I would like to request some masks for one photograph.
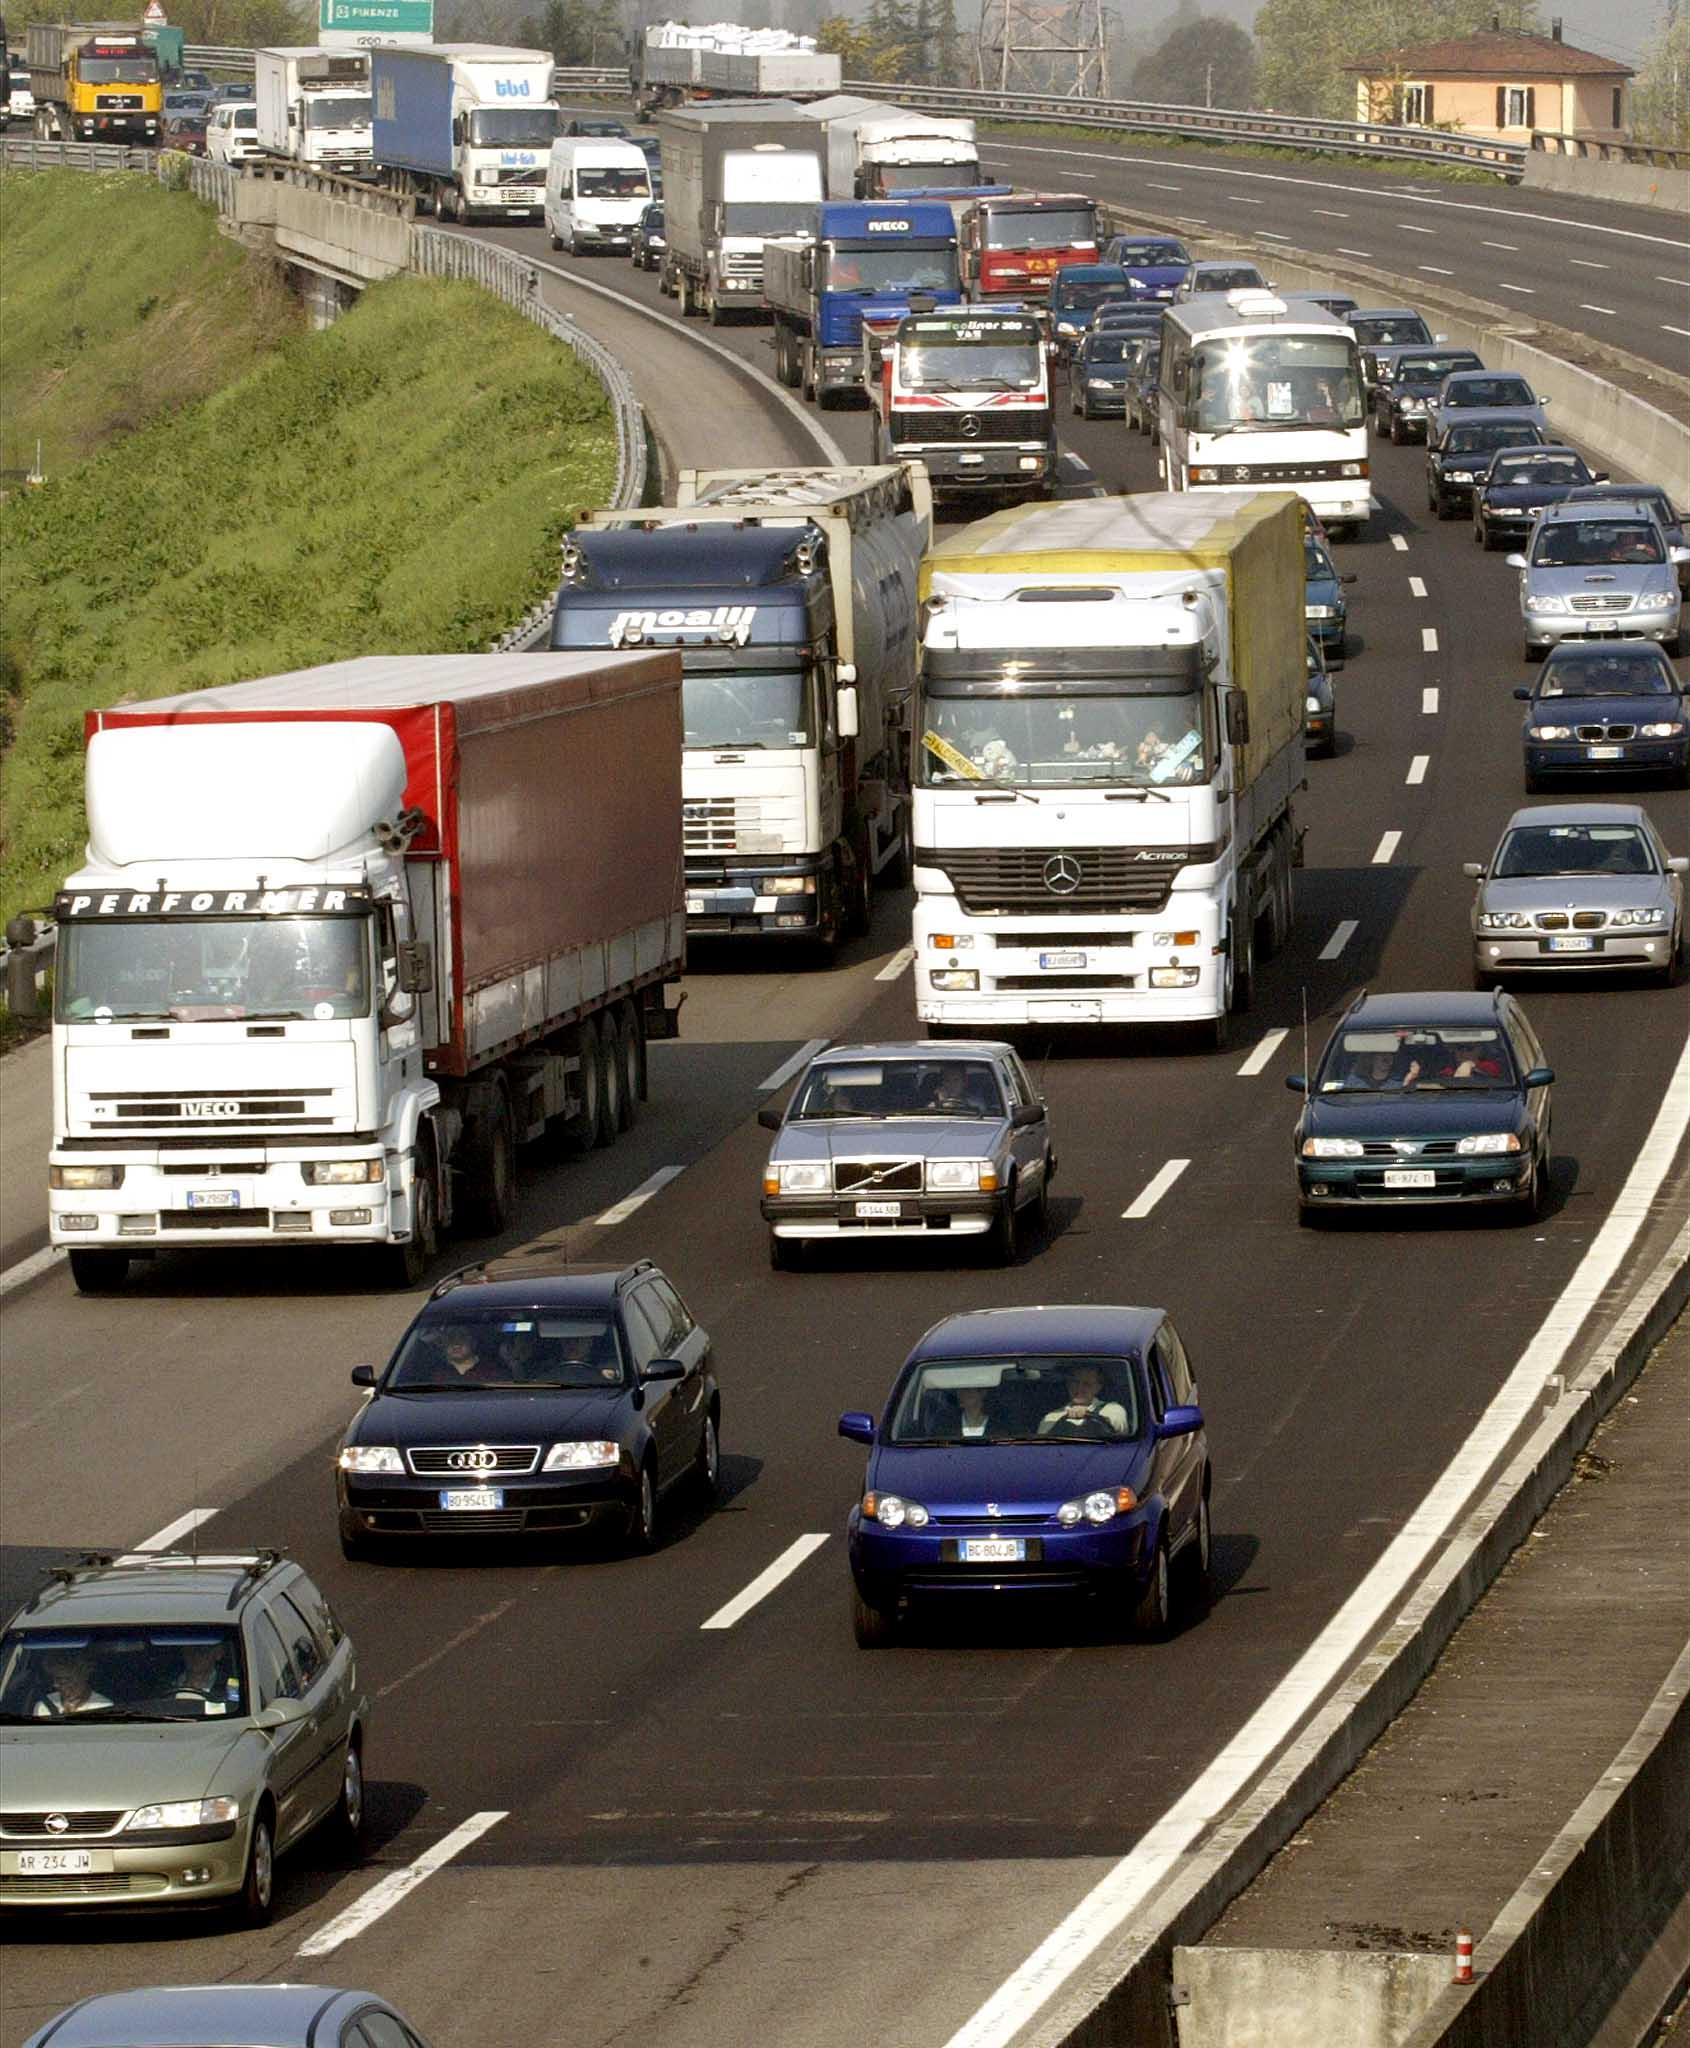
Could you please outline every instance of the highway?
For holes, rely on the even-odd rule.
[[[1484,857],[1521,795],[1515,682],[1523,679],[1510,570],[1474,550],[1467,525],[1427,523],[1418,450],[1374,446],[1379,517],[1339,564],[1353,569],[1351,662],[1338,678],[1340,757],[1310,764],[1296,930],[1227,1054],[1135,1036],[1035,1045],[1062,1156],[1050,1237],[1005,1271],[914,1252],[771,1274],[755,1195],[767,1138],[751,1120],[813,1039],[913,1035],[905,897],[880,900],[873,933],[828,973],[767,957],[694,961],[681,1043],[652,1050],[653,1093],[638,1130],[609,1152],[528,1173],[516,1242],[550,1237],[572,1258],[654,1256],[714,1335],[724,1400],[725,1502],[710,1515],[677,1517],[651,1559],[579,1551],[463,1552],[392,1565],[346,1565],[336,1546],[330,1465],[355,1363],[381,1360],[414,1306],[326,1260],[162,1259],[117,1299],[78,1299],[61,1270],[7,1301],[0,1561],[9,1600],[76,1547],[135,1544],[206,1508],[205,1541],[285,1544],[319,1579],[354,1637],[377,1708],[368,1751],[374,1825],[369,1866],[349,1872],[314,1851],[281,1871],[275,1924],[260,1935],[135,1919],[6,1929],[0,2048],[77,1994],[118,1983],[297,1977],[366,1984],[392,1995],[437,2041],[729,2048],[754,2033],[785,2048],[855,2048],[869,2029],[907,2048],[943,2048],[1046,1934],[1208,1769],[1363,1581],[1457,1451],[1590,1248],[1687,1053],[1683,991],[1580,985],[1524,997],[1557,1071],[1554,1195],[1536,1226],[1417,1217],[1316,1234],[1295,1228],[1289,1142],[1305,998],[1313,1050],[1356,988],[1467,985],[1466,859]],[[1063,1299],[1163,1302],[1176,1312],[1195,1361],[1214,1452],[1217,1604],[1167,1645],[1128,1646],[1055,1617],[1007,1638],[940,1629],[883,1655],[857,1652],[848,1626],[842,1528],[863,1457],[834,1434],[841,1409],[877,1405],[911,1340],[938,1316],[961,1307]],[[761,460],[754,434],[816,459],[739,379],[706,387],[679,342],[628,328],[672,460]],[[1068,488],[1153,488],[1149,445],[1116,423],[1064,421]],[[1681,1149],[1646,1203],[1624,1281],[1688,1191]],[[383,1914],[362,1906],[376,1880],[441,1844],[457,1853]],[[1652,789],[1646,799],[1673,852],[1690,851],[1690,794]],[[625,262],[558,267],[673,314]],[[863,414],[815,415],[855,461],[868,451]],[[708,335],[766,370],[768,330],[743,326]],[[667,1168],[683,1169],[618,1223],[597,1222]],[[749,1606],[740,1596],[779,1563],[792,1569]],[[502,239],[539,257],[545,238],[532,229]]]

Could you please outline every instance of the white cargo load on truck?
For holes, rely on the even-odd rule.
[[[262,150],[326,172],[357,175],[370,169],[372,108],[367,51],[309,46],[262,48],[255,53],[255,89],[258,143]]]

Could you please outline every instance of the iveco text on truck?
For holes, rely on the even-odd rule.
[[[915,726],[916,1006],[922,1022],[992,1034],[1014,1024],[1190,1024],[1223,1043],[1230,1013],[1248,1007],[1258,949],[1275,950],[1290,933],[1296,843],[1291,804],[1304,776],[1305,666],[1301,506],[1292,492],[1078,500],[1001,512],[939,543],[922,568],[925,633]]]
[[[578,525],[567,542],[553,630],[554,647],[680,646],[684,665],[684,840],[688,930],[691,935],[808,940],[830,948],[841,936],[866,929],[873,880],[899,884],[908,877],[907,707],[914,680],[917,566],[931,533],[931,498],[919,468],[683,471],[677,508],[600,514]]]
[[[34,103],[34,133],[43,139],[79,142],[157,144],[162,120],[162,86],[157,54],[145,44],[141,27],[30,22],[26,33],[29,81]]]
[[[913,313],[899,324],[889,344],[870,332],[864,339],[865,381],[874,406],[873,445],[876,460],[916,459],[923,464],[940,499],[987,495],[1045,496],[1055,483],[1057,452],[1049,357],[1042,327],[1033,314],[1017,306],[966,306]]]
[[[553,59],[548,52],[488,45],[443,43],[426,48],[378,48],[370,51],[373,104],[373,156],[380,181],[415,197],[442,217],[466,222],[542,216],[550,147],[561,131],[561,114],[550,96]]]
[[[517,1146],[552,1132],[578,1146],[606,1144],[631,1121],[643,1087],[646,1038],[671,1033],[663,989],[679,975],[684,939],[680,865],[680,662],[671,651],[376,657],[88,715],[88,861],[57,897],[50,1227],[84,1292],[118,1287],[132,1259],[175,1248],[336,1247],[378,1256],[397,1282],[413,1286],[454,1220],[491,1235],[512,1221]]]
[[[812,236],[823,189],[816,126],[790,101],[709,104],[671,109],[658,117],[667,245],[663,276],[688,315],[703,312],[717,325],[733,310],[762,313],[764,245],[773,236]]]
[[[309,47],[260,48],[254,55],[258,145],[269,154],[291,158],[314,170],[352,176],[368,174],[371,166],[371,99],[368,52]]]

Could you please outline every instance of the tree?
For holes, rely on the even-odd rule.
[[[1690,148],[1690,10],[1670,3],[1661,30],[1648,48],[1631,90],[1632,131],[1638,140],[1668,147]]]
[[[957,20],[955,0],[936,0],[934,15],[932,74],[936,83],[955,87],[971,82],[963,76],[963,46]]]
[[[1132,72],[1127,93],[1129,99],[1245,110],[1254,105],[1256,54],[1251,37],[1234,23],[1217,16],[1200,16],[1176,27]]]

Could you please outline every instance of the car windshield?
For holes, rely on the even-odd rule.
[[[1336,580],[1337,572],[1334,564],[1320,541],[1312,535],[1305,535],[1305,576],[1307,580],[1322,579]]]
[[[1059,274],[1053,286],[1050,303],[1054,313],[1094,309],[1107,300],[1124,298],[1130,294],[1132,284],[1124,275],[1118,278],[1070,281]]]
[[[957,292],[960,283],[955,245],[934,243],[916,244],[900,242],[893,244],[878,244],[871,247],[830,247],[825,286],[828,291],[871,293],[882,291],[900,293],[918,290]]]
[[[650,182],[648,169],[629,166],[581,166],[575,173],[575,194],[581,198],[650,198]]]
[[[1013,251],[1090,244],[1096,241],[1095,219],[1090,209],[1014,211],[992,208],[986,219],[986,246],[995,250]]]
[[[1142,361],[1149,345],[1146,338],[1129,336],[1117,337],[1110,335],[1089,339],[1084,350],[1084,359],[1089,365],[1116,364],[1135,365]]]
[[[61,1020],[105,1022],[137,1018],[173,1018],[182,1022],[211,1022],[259,1018],[338,1019],[369,1015],[368,918],[340,917],[67,920],[59,927],[55,979],[56,1013]]]
[[[1179,242],[1146,240],[1141,241],[1119,241],[1112,246],[1110,260],[1127,268],[1158,268],[1189,265],[1189,254]]]
[[[384,1392],[427,1393],[544,1390],[601,1391],[624,1384],[624,1364],[614,1322],[607,1310],[543,1307],[476,1310],[452,1303],[448,1313],[430,1316],[409,1331],[382,1384]]]
[[[1432,337],[1424,321],[1416,316],[1372,316],[1358,313],[1349,321],[1360,345],[1381,348],[1430,343]]]
[[[0,1723],[44,1723],[118,1721],[160,1722],[244,1717],[247,1712],[247,1682],[239,1629],[219,1624],[155,1626],[129,1623],[75,1628],[26,1625],[9,1629],[0,1640]]]
[[[1581,458],[1575,455],[1501,455],[1490,469],[1490,482],[1498,484],[1524,484],[1528,483],[1571,484],[1584,481],[1589,475]]]
[[[746,670],[684,674],[682,691],[684,744],[687,748],[784,748],[808,745],[810,730],[809,695],[802,672],[795,670]]]
[[[1540,445],[1542,438],[1534,424],[1527,420],[1512,425],[1499,422],[1452,427],[1443,440],[1443,452],[1453,454],[1472,454],[1493,452],[1499,449]]]
[[[810,1069],[789,1117],[792,1122],[911,1117],[1001,1118],[1004,1113],[1002,1093],[992,1065],[984,1060],[908,1058],[821,1062]]]
[[[1310,428],[1360,427],[1365,417],[1362,384],[1354,343],[1347,334],[1288,331],[1209,339],[1191,357],[1191,388],[1196,427],[1203,432],[1268,432]]]
[[[1449,373],[1459,370],[1482,367],[1477,356],[1469,351],[1439,354],[1405,354],[1395,359],[1392,381],[1400,384],[1439,385]]]
[[[964,320],[953,323],[916,322],[900,331],[897,375],[902,387],[910,392],[989,389],[1034,391],[1043,383],[1044,345],[1037,325],[1029,320]]]
[[[1651,520],[1613,521],[1582,519],[1562,522],[1540,528],[1531,557],[1533,567],[1558,568],[1610,565],[1638,566],[1658,565],[1667,559],[1660,531]]]
[[[1136,1373],[1129,1359],[1105,1356],[1014,1357],[924,1361],[913,1367],[895,1393],[887,1441],[894,1444],[953,1445],[1023,1443],[1052,1446],[1079,1441],[1123,1442],[1139,1436],[1141,1414]]]
[[[1502,1032],[1490,1025],[1453,1025],[1432,1028],[1405,1025],[1340,1030],[1327,1052],[1318,1079],[1318,1092],[1398,1093],[1407,1090],[1492,1090],[1516,1085],[1513,1064]]]
[[[1017,787],[1101,784],[1153,787],[1202,781],[1206,769],[1201,699],[1197,693],[1105,694],[1089,691],[1083,694],[927,696],[919,756],[919,781],[928,786],[1008,785]]]
[[[546,148],[561,132],[559,110],[547,104],[529,107],[479,108],[470,113],[470,142],[478,147]]]
[[[1266,289],[1266,282],[1259,270],[1251,264],[1199,264],[1193,267],[1189,282],[1191,293],[1219,293],[1237,289]]]
[[[1452,380],[1443,394],[1442,403],[1449,409],[1491,407],[1534,406],[1537,401],[1531,387],[1521,378],[1484,376],[1464,377]]]
[[[1536,695],[1540,698],[1560,697],[1678,695],[1679,682],[1663,656],[1647,645],[1585,646],[1566,642],[1541,672]]]
[[[349,93],[311,96],[305,99],[305,118],[307,129],[362,129],[371,126],[372,99],[369,94]]]
[[[1505,879],[1579,875],[1642,876],[1656,873],[1656,865],[1645,834],[1634,825],[1565,823],[1514,827],[1505,836],[1493,868],[1494,876]]]

